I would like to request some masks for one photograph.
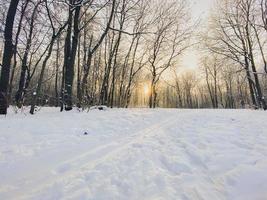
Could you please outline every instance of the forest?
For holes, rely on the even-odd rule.
[[[76,108],[83,110],[96,105],[104,105],[112,108],[145,107],[154,108],[158,107],[167,108],[238,108],[267,109],[265,97],[267,96],[267,44],[267,0],[227,0],[217,1],[212,8],[207,19],[197,19],[192,17],[190,1],[184,0],[169,0],[165,1],[155,0],[5,0],[0,2],[0,67],[1,71],[0,84],[0,114],[6,114],[9,106],[17,110],[30,107],[30,113],[34,114],[41,106],[59,107],[60,111]],[[199,59],[198,66],[189,68],[182,65],[183,56],[193,50],[197,51]]]
[[[267,194],[267,0],[0,0],[0,200],[267,200]]]

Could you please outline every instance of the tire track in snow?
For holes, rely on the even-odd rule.
[[[150,137],[158,134],[158,130],[168,127],[174,123],[177,118],[177,113],[170,113],[172,116],[161,122],[144,129],[136,132],[127,136],[122,139],[119,139],[99,146],[83,154],[78,156],[59,164],[53,169],[49,169],[47,174],[43,175],[37,179],[37,181],[35,177],[28,177],[36,180],[32,182],[30,182],[23,187],[21,187],[17,190],[12,191],[8,191],[7,199],[14,199],[19,200],[28,199],[33,197],[54,184],[63,181],[68,177],[79,173],[82,169],[91,170],[95,168],[99,164],[104,163],[106,159],[111,159],[122,151],[126,149],[131,145],[141,140],[141,141],[147,137]],[[24,194],[29,191],[30,191],[30,194]],[[53,174],[49,173],[52,170],[53,170]]]

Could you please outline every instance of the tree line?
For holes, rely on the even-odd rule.
[[[18,107],[29,106],[31,115],[35,113],[37,106],[47,105],[60,107],[61,111],[69,111],[75,107],[84,109],[93,105],[106,105],[110,107],[149,106],[150,108],[161,107],[192,108],[242,108],[248,106],[258,109],[267,109],[265,98],[267,86],[266,76],[267,72],[267,62],[265,56],[266,49],[267,17],[267,0],[224,0],[218,2],[205,25],[198,29],[201,23],[195,23],[190,16],[190,3],[185,0],[172,0],[168,1],[150,0],[9,0],[0,3],[0,8],[2,12],[0,30],[1,58],[0,97],[0,114],[6,114],[9,104]],[[198,69],[184,69],[180,64],[183,54],[193,48],[197,48],[201,59]]]

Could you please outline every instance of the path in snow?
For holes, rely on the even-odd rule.
[[[12,115],[0,120],[0,199],[122,199],[165,199],[198,200],[205,199],[265,200],[267,196],[267,158],[267,117],[265,112],[245,110],[236,111],[226,110],[145,110],[137,109],[127,110],[119,109],[104,111],[92,111],[88,113],[58,113],[53,110],[48,109],[35,116]],[[89,135],[82,135],[86,130]]]

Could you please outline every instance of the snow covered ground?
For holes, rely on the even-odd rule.
[[[211,110],[139,109],[118,109],[102,111],[94,110],[87,112],[74,111],[61,113],[54,109],[44,108],[34,116],[22,114],[10,114],[6,117],[0,116],[0,200],[9,200],[31,199],[40,200],[145,200],[149,199],[168,200],[267,200],[267,113],[263,111],[241,110]]]

